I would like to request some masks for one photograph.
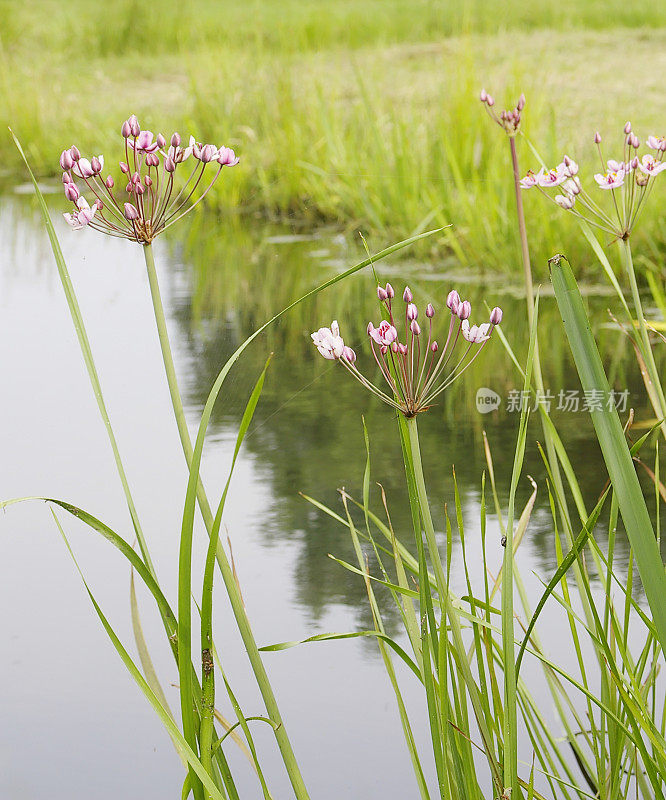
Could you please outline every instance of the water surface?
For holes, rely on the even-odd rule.
[[[328,558],[329,552],[352,562],[354,554],[344,529],[304,500],[301,491],[340,511],[339,487],[359,496],[365,460],[361,415],[370,435],[373,480],[385,486],[394,529],[408,545],[411,540],[399,442],[393,413],[359,388],[344,371],[316,356],[308,332],[336,317],[363,361],[366,321],[377,316],[372,273],[365,271],[294,310],[250,348],[230,376],[209,428],[203,473],[211,497],[220,495],[244,405],[269,352],[274,353],[263,396],[236,470],[224,520],[249,613],[260,644],[299,639],[315,633],[366,629],[372,625],[362,581]],[[3,725],[0,729],[0,794],[9,800],[179,797],[182,769],[166,734],[122,665],[101,628],[47,506],[34,502],[6,510],[1,521],[0,598],[5,642],[0,667]],[[5,198],[0,205],[0,362],[3,376],[0,474],[3,498],[40,495],[62,498],[86,508],[131,541],[131,525],[48,244],[28,199]],[[89,333],[108,406],[156,568],[168,596],[175,600],[178,540],[186,476],[163,373],[140,247],[84,232],[77,235],[56,224]],[[361,258],[353,241],[332,231],[310,232],[200,217],[157,246],[157,257],[177,369],[193,434],[211,384],[227,357],[249,333],[292,299]],[[309,645],[264,657],[313,798],[413,797],[416,790],[391,691],[375,646],[369,639]],[[445,503],[453,504],[453,464],[463,501],[470,568],[480,578],[479,511],[484,429],[491,445],[502,503],[506,502],[519,415],[507,409],[510,393],[521,389],[521,377],[496,339],[463,379],[419,422],[435,522],[443,531]],[[417,264],[395,258],[377,265],[378,275],[401,287],[407,280],[422,307],[430,298],[440,310],[448,290],[455,285],[484,317],[483,300],[505,307],[504,332],[521,360],[528,349],[523,297],[515,280],[456,271],[455,265]],[[132,654],[128,568],[112,548],[74,520],[60,516],[90,586]],[[542,434],[534,416],[524,470],[540,486],[534,512],[518,561],[533,599],[555,566],[555,548],[544,470],[535,442]],[[601,287],[593,287],[587,300],[613,386],[625,390],[640,422],[651,419],[638,369],[626,339],[608,325],[607,307],[615,302]],[[588,413],[553,411],[590,508],[606,481]],[[217,647],[246,714],[263,713],[222,589],[217,589],[215,611]],[[545,285],[541,309],[544,380],[553,393],[579,389],[553,299]],[[144,627],[170,703],[177,709],[177,673],[149,597],[139,591]],[[268,732],[257,727],[275,798],[288,796],[287,783]],[[399,669],[426,761],[427,728],[419,686]],[[552,651],[568,661],[568,636],[555,609],[543,617]],[[229,751],[244,797],[260,797],[259,785],[234,748]],[[500,528],[491,512],[487,531],[490,569],[501,564]],[[489,387],[503,398],[499,409],[483,416],[475,408],[478,388]],[[197,592],[206,537],[199,530],[194,587]],[[380,595],[389,631],[397,627],[389,602]],[[457,531],[455,585],[463,587]],[[521,509],[532,488],[525,477],[518,496]]]

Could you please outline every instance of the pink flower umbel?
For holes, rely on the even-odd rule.
[[[448,294],[447,301],[449,322],[444,345],[440,346],[433,334],[433,320],[436,315],[434,304],[428,303],[425,310],[424,331],[418,321],[419,309],[413,301],[412,291],[406,286],[403,296],[405,310],[399,321],[395,319],[393,305],[396,293],[388,283],[385,287],[378,287],[377,293],[387,316],[377,327],[369,321],[367,329],[372,354],[389,388],[390,394],[374,385],[356,366],[357,354],[343,343],[337,323],[333,322],[330,328],[321,328],[310,336],[322,356],[328,360],[338,360],[364,387],[410,419],[430,407],[437,396],[452,384],[472,363],[491,336],[493,328],[502,321],[502,310],[497,307],[492,310],[489,321],[480,325],[470,325],[471,304],[467,301],[462,301],[455,289]],[[399,327],[405,332],[400,342]]]
[[[652,186],[653,179],[666,168],[664,157],[666,150],[666,138],[649,135],[645,144],[656,153],[646,153],[639,158],[640,141],[632,130],[631,123],[627,122],[623,130],[623,150],[621,159],[604,160],[601,145],[601,135],[597,132],[594,136],[594,143],[597,148],[603,171],[593,175],[597,188],[605,191],[612,196],[612,202],[607,205],[608,211],[586,191],[578,175],[578,165],[565,154],[563,162],[546,174],[543,169],[535,175],[531,170],[519,183],[524,190],[536,187],[562,208],[619,239],[628,239]],[[552,196],[543,190],[559,186],[563,192]]]
[[[526,102],[524,94],[521,95],[516,105],[513,109],[506,109],[497,114],[494,108],[495,103],[494,98],[482,88],[479,97],[489,115],[498,125],[504,129],[508,136],[515,137],[518,133],[520,128],[522,112]]]
[[[111,175],[103,176],[104,159],[102,155],[84,159],[75,145],[63,151],[60,157],[65,195],[74,205],[74,211],[63,216],[75,231],[87,226],[112,236],[131,240],[146,245],[202,201],[225,166],[235,166],[239,160],[231,148],[198,143],[192,136],[188,147],[182,149],[180,134],[173,133],[167,150],[167,141],[161,133],[155,137],[151,131],[142,130],[136,117],[132,115],[122,124],[121,133],[124,140],[124,160],[118,163],[124,180],[116,181]],[[178,191],[175,187],[175,173],[191,155],[193,159],[192,168]],[[90,194],[90,203],[82,194],[87,190]],[[77,184],[74,179],[80,179],[83,184]]]

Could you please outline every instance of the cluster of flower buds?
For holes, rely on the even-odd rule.
[[[442,347],[433,336],[433,319],[436,314],[434,306],[428,302],[425,311],[426,322],[419,323],[419,311],[408,286],[403,293],[404,308],[404,333],[402,342],[394,314],[393,303],[395,296],[394,288],[388,282],[385,287],[379,286],[376,292],[387,314],[377,327],[368,322],[367,330],[374,359],[390,389],[390,394],[377,387],[356,368],[356,354],[342,339],[337,321],[333,321],[330,328],[321,328],[310,336],[323,358],[339,361],[365,387],[389,405],[408,417],[412,417],[430,407],[437,396],[450,386],[472,363],[491,336],[494,327],[502,321],[502,310],[496,306],[491,312],[490,321],[479,325],[470,325],[471,305],[467,300],[463,301],[454,289],[449,293],[446,302],[450,318],[445,342]],[[422,325],[427,326],[427,341]],[[403,323],[401,314],[400,328]]]
[[[597,132],[594,137],[603,171],[594,175],[597,187],[611,192],[613,201],[608,212],[600,207],[583,186],[578,175],[578,165],[566,155],[561,163],[549,171],[544,168],[535,173],[530,170],[520,182],[523,189],[537,187],[558,205],[593,225],[618,238],[627,238],[632,230],[653,183],[652,178],[665,169],[666,138],[649,136],[646,143],[648,148],[655,152],[639,155],[640,141],[633,132],[631,122],[626,122],[623,133],[624,145],[621,160],[604,160],[601,145],[601,135]],[[559,193],[552,196],[543,190],[559,187]]]
[[[521,122],[521,115],[526,102],[524,94],[521,95],[516,105],[513,109],[506,109],[497,114],[494,108],[495,103],[494,98],[482,89],[479,97],[489,115],[497,124],[501,126],[510,137],[515,137],[519,130]]]
[[[191,136],[187,147],[182,147],[180,134],[174,133],[168,142],[161,133],[155,137],[151,131],[141,129],[136,116],[132,115],[122,124],[121,133],[124,140],[125,160],[118,163],[126,186],[117,188],[112,175],[103,176],[104,159],[102,155],[84,159],[75,145],[61,152],[60,161],[65,197],[75,205],[73,211],[64,215],[67,222],[75,230],[88,226],[109,235],[147,244],[201,201],[212,187],[224,166],[235,166],[239,160],[231,148],[198,143]],[[178,167],[191,157],[193,162],[191,173],[178,192],[174,189],[175,174]],[[209,163],[218,167],[200,190],[203,176]],[[82,193],[77,177],[91,194],[91,204]]]

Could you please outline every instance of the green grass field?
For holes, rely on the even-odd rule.
[[[584,166],[597,169],[590,139],[598,128],[604,134],[609,156],[627,118],[642,137],[664,131],[661,76],[666,59],[666,7],[634,8],[624,2],[504,2],[500,13],[492,0],[441,2],[398,0],[328,0],[231,2],[158,3],[120,2],[97,7],[74,0],[65,6],[47,0],[15,6],[2,1],[0,119],[15,130],[42,176],[56,175],[59,151],[75,141],[81,149],[106,153],[111,164],[120,124],[132,111],[150,129],[192,131],[203,139],[234,146],[242,157],[241,166],[227,174],[213,198],[220,207],[311,225],[324,220],[369,233],[378,246],[424,228],[453,223],[445,238],[419,255],[455,260],[471,267],[511,272],[520,269],[507,142],[499,129],[490,123],[476,97],[482,85],[495,94],[499,104],[512,104],[522,89],[528,97],[523,130],[547,161],[555,163],[566,150]],[[525,200],[538,276],[545,276],[545,259],[556,251],[565,251],[584,270],[595,264],[572,219],[532,192]],[[636,236],[646,257],[657,262],[665,241],[657,190]],[[5,185],[23,178],[8,135],[0,143]],[[519,145],[523,171],[537,162],[523,139]]]

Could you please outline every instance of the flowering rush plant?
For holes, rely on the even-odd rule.
[[[521,94],[520,98],[513,109],[507,109],[503,110],[498,114],[495,110],[495,99],[489,94],[483,88],[480,93],[479,98],[492,120],[501,127],[507,134],[511,138],[515,137],[519,132],[522,119],[522,112],[526,103],[525,95]]]
[[[584,187],[579,175],[578,164],[565,154],[562,163],[551,169],[542,168],[537,172],[529,171],[519,183],[523,189],[537,188],[559,206],[591,224],[620,239],[628,238],[651,190],[654,178],[665,169],[666,138],[652,135],[645,141],[650,152],[639,154],[640,140],[632,130],[631,122],[626,122],[623,132],[623,148],[620,160],[604,160],[601,144],[601,135],[597,132],[594,137],[600,160],[602,172],[594,174],[597,189],[608,192],[612,199],[609,210],[605,210]],[[558,189],[558,193],[553,196],[546,190]]]
[[[377,294],[386,312],[386,316],[376,328],[372,322],[368,322],[367,331],[374,359],[390,389],[390,394],[376,386],[356,368],[357,356],[353,349],[345,344],[340,334],[338,323],[334,320],[329,328],[324,327],[310,335],[320,354],[328,360],[339,361],[360,383],[386,403],[410,418],[429,408],[436,397],[446,389],[469,367],[491,336],[493,328],[502,321],[502,310],[497,306],[491,311],[490,321],[479,325],[470,325],[471,305],[467,300],[463,301],[454,289],[449,294],[445,303],[450,312],[445,344],[441,347],[433,334],[434,305],[428,303],[425,310],[427,338],[419,322],[419,312],[410,289],[406,286],[402,298],[405,304],[404,319],[395,320],[393,304],[396,292],[388,282],[385,287],[378,286]],[[403,342],[398,329],[404,321]]]
[[[155,137],[150,130],[142,130],[136,116],[132,115],[122,124],[121,133],[124,140],[125,160],[118,163],[125,185],[119,188],[111,175],[103,177],[104,155],[83,158],[75,144],[61,153],[60,160],[65,197],[73,203],[73,211],[63,214],[67,222],[75,231],[87,226],[112,236],[147,244],[201,202],[215,182],[224,166],[235,166],[239,161],[232,149],[196,142],[192,135],[187,146],[183,148],[179,133],[173,133],[167,147],[167,139],[160,133]],[[175,173],[188,160],[192,168],[180,191],[174,191]],[[217,168],[200,191],[203,178],[209,164]],[[89,192],[90,200],[84,196],[82,189]]]

